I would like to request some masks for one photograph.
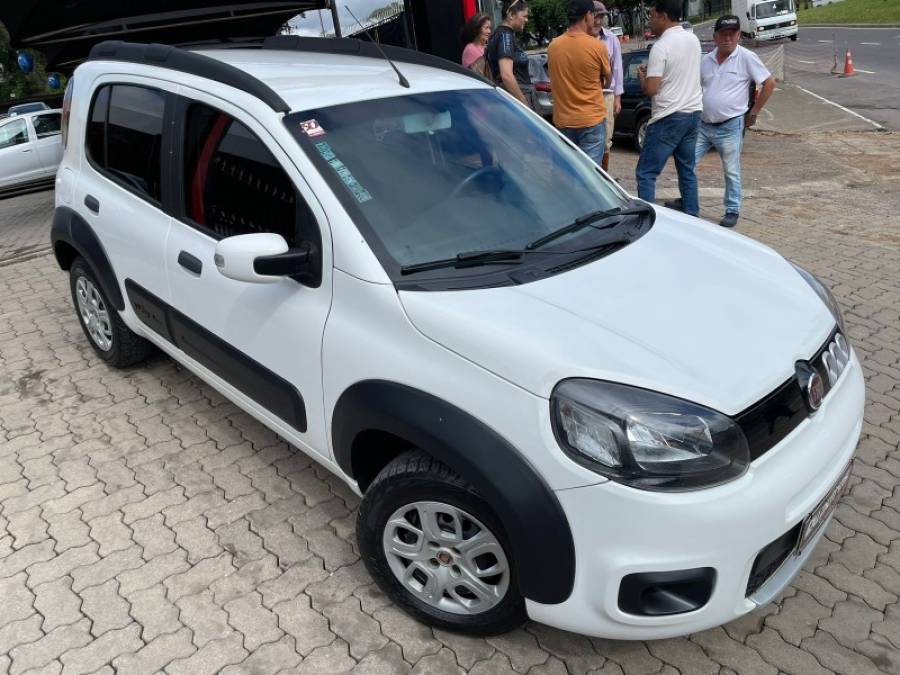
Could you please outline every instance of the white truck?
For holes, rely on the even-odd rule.
[[[798,34],[798,25],[795,4],[794,0],[731,0],[731,12],[740,18],[742,36],[761,40],[773,40],[783,38],[789,38],[795,42]]]

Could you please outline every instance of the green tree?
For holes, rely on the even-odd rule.
[[[566,0],[529,0],[529,22],[526,30],[533,35],[540,41],[554,37],[566,29]]]
[[[0,102],[6,102],[35,95],[54,93],[48,88],[44,56],[37,52],[31,51],[35,64],[34,70],[30,74],[26,74],[21,71],[17,63],[17,50],[13,49],[10,43],[10,37],[5,27],[0,23]],[[62,87],[65,87],[65,78],[60,77]]]

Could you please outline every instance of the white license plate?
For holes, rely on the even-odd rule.
[[[811,539],[817,534],[820,529],[828,520],[836,508],[840,498],[846,490],[849,482],[850,474],[850,466],[849,464],[830,490],[808,516],[804,519],[796,550],[797,554],[802,552]]]

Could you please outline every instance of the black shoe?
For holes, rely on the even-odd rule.
[[[683,204],[682,199],[678,198],[679,199],[665,201],[664,206],[668,208],[680,211],[683,211]]]
[[[721,220],[719,224],[724,227],[732,228],[737,224],[739,217],[739,213],[727,212]]]

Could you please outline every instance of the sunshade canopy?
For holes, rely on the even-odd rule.
[[[70,71],[85,58],[94,44],[111,38],[137,42],[156,42],[177,45],[273,36],[283,24],[300,12],[331,8],[333,3],[328,0],[295,0],[289,1],[253,0],[230,4],[208,0],[129,0],[125,3],[102,0],[1,0],[0,5],[0,20],[9,32],[13,47],[35,49],[44,53],[49,70]]]

